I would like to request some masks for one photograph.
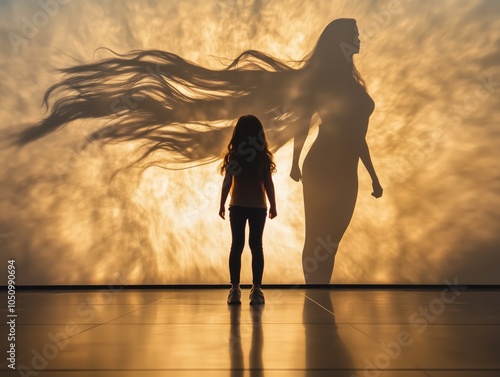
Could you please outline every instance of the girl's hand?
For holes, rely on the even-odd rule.
[[[294,181],[298,182],[302,179],[302,175],[299,167],[298,164],[293,164],[291,169],[290,176]]]
[[[225,207],[223,206],[221,206],[219,210],[219,216],[223,219],[225,219]]]
[[[271,207],[269,213],[269,218],[272,219],[276,217],[277,215],[277,211],[275,207]]]
[[[381,197],[383,193],[383,189],[378,180],[373,180],[375,181],[372,181],[373,192],[370,194],[376,198],[380,198]]]

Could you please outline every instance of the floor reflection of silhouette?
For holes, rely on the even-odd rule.
[[[338,373],[334,376],[343,376],[350,377],[355,375],[353,363],[349,353],[338,334],[332,301],[330,295],[330,290],[322,289],[308,289],[305,293],[303,313],[303,322],[305,329],[305,336],[306,366],[305,377],[309,377],[313,370],[334,370]]]
[[[250,306],[250,312],[252,320],[251,324],[246,323],[241,325],[241,305],[229,305],[231,323],[230,328],[229,350],[230,354],[230,377],[240,377],[244,375],[245,364],[243,354],[243,343],[247,336],[251,332],[251,346],[249,356],[249,369],[251,377],[264,377],[264,368],[262,356],[263,342],[262,313],[265,306]],[[242,335],[241,326],[246,327]]]

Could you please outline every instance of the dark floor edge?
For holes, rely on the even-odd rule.
[[[16,285],[15,290],[112,290],[128,290],[132,289],[137,290],[159,290],[182,289],[227,289],[231,286],[228,284],[169,284],[165,285],[155,284],[151,284],[141,285],[135,284],[133,285]],[[443,289],[450,286],[446,285],[422,284],[332,284],[318,285],[296,284],[263,284],[263,288],[270,289],[385,289],[392,290],[396,289],[415,290],[430,290]],[[458,285],[453,287],[471,290],[500,290],[500,285],[484,285]],[[241,288],[251,288],[250,284],[242,284]],[[7,290],[7,286],[3,285],[0,289]]]

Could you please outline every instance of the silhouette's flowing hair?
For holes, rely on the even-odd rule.
[[[225,68],[219,70],[209,69],[188,61],[173,53],[157,50],[138,50],[123,54],[114,53],[115,57],[62,69],[63,78],[46,90],[43,101],[49,114],[36,125],[23,130],[16,135],[16,143],[21,146],[43,137],[76,120],[100,118],[107,120],[106,124],[88,136],[84,146],[96,140],[106,143],[136,142],[146,148],[136,163],[160,152],[160,160],[150,162],[148,166],[161,164],[161,158],[168,157],[182,163],[216,161],[223,149],[223,141],[228,139],[230,127],[242,113],[252,113],[262,119],[267,126],[269,140],[274,152],[293,137],[293,125],[300,121],[311,121],[302,119],[311,93],[323,79],[322,75],[336,62],[335,67],[344,67],[330,74],[341,77],[348,76],[364,84],[352,61],[343,52],[342,43],[351,43],[355,20],[349,19],[338,19],[331,22],[321,34],[314,49],[303,60],[286,63],[260,51],[248,50],[242,53]]]
[[[256,164],[257,170],[262,173],[270,170],[273,174],[276,170],[276,165],[273,159],[273,154],[269,149],[263,126],[259,119],[252,115],[244,115],[239,118],[233,130],[232,137],[228,144],[226,152],[224,153],[220,167],[220,173],[222,174],[230,168],[228,166],[233,158],[239,164],[244,163]]]

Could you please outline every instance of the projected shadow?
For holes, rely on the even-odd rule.
[[[336,253],[341,239],[351,220],[357,197],[358,185],[357,168],[360,157],[373,181],[373,196],[380,197],[382,190],[372,164],[367,143],[365,139],[370,114],[374,111],[374,102],[367,93],[364,84],[352,62],[353,55],[361,49],[356,24],[343,23],[336,25],[333,21],[319,39],[317,48],[329,48],[329,57],[318,63],[315,74],[322,80],[314,83],[314,100],[311,101],[309,111],[315,110],[322,120],[317,137],[305,158],[301,174],[299,166],[299,158],[308,130],[308,124],[302,124],[303,128],[295,135],[293,164],[290,176],[297,181],[302,178],[306,229],[302,258],[305,282],[309,284],[329,284],[332,275]]]
[[[37,125],[23,130],[14,137],[18,146],[30,143],[78,119],[104,118],[109,120],[107,125],[91,133],[83,145],[96,141],[107,143],[127,142],[139,146],[140,152],[132,165],[141,163],[144,168],[154,165],[168,168],[170,163],[193,166],[218,160],[225,144],[229,139],[232,122],[243,114],[253,114],[262,120],[271,150],[275,152],[290,140],[295,140],[291,176],[296,181],[303,180],[306,233],[302,259],[305,282],[309,284],[330,284],[338,246],[353,214],[358,190],[357,166],[360,158],[373,180],[373,196],[381,197],[382,190],[373,166],[365,138],[374,103],[366,91],[364,83],[353,62],[353,55],[359,53],[360,45],[356,21],[352,19],[336,19],[324,29],[311,53],[294,65],[290,65],[262,52],[251,50],[245,51],[224,69],[215,70],[202,67],[170,52],[155,50],[136,51],[92,63],[62,69],[63,79],[48,89],[43,98],[50,114]],[[318,115],[322,121],[317,138],[305,159],[301,173],[299,158],[314,115]]]
[[[249,334],[248,327],[251,326],[251,346],[249,356],[249,368],[251,377],[260,377],[264,376],[264,367],[262,358],[263,342],[262,315],[264,308],[263,306],[250,306],[250,311],[252,318],[252,324],[244,324],[246,329],[243,334],[244,338]],[[230,327],[229,349],[230,355],[230,377],[239,377],[244,375],[245,365],[242,344],[243,340],[240,327],[241,319],[241,305],[229,305],[230,317],[231,322]]]
[[[328,290],[308,289],[305,293],[303,312],[303,322],[305,330],[305,334],[306,370],[336,370],[339,376],[342,375],[349,377],[353,376],[352,370],[354,366],[352,359],[342,340],[338,334],[332,301]],[[345,371],[343,375],[340,370]]]

